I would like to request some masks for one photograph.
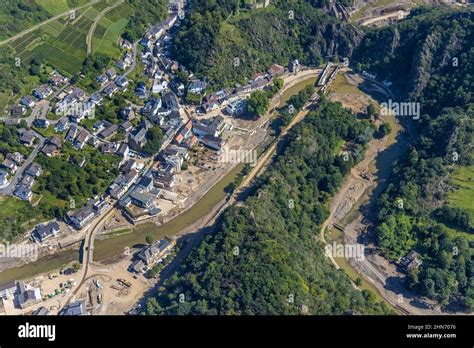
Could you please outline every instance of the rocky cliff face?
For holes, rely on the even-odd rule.
[[[472,60],[474,41],[474,15],[472,11],[458,11],[433,9],[429,11],[424,10],[414,11],[410,18],[391,27],[369,31],[362,40],[359,46],[354,53],[352,61],[356,63],[358,69],[372,72],[377,74],[380,80],[387,79],[393,82],[395,91],[404,97],[417,100],[421,98],[424,92],[435,90],[434,82],[440,84],[435,88],[442,88],[451,84],[450,88],[467,87],[463,80],[469,81],[469,76],[472,76]]]

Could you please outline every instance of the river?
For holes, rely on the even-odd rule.
[[[157,238],[176,235],[182,230],[196,221],[201,217],[207,215],[226,195],[225,189],[237,176],[243,168],[244,164],[239,164],[227,174],[215,185],[195,204],[190,208],[181,214],[160,226],[150,222],[137,225],[130,233],[122,233],[118,236],[94,242],[94,260],[99,261],[114,257],[124,251],[125,247],[143,244],[147,235]],[[0,284],[4,284],[16,280],[29,278],[39,274],[57,270],[72,261],[79,260],[79,250],[66,250],[25,265],[0,272]]]
[[[32,262],[22,266],[8,269],[0,273],[0,284],[4,284],[12,281],[30,278],[36,275],[57,270],[70,262],[75,260],[79,260],[79,249],[67,250],[48,256],[42,258],[36,262]]]
[[[243,168],[244,164],[239,164],[205,194],[199,201],[186,211],[169,221],[159,226],[151,222],[140,224],[129,233],[120,234],[119,236],[102,240],[95,241],[94,252],[94,261],[101,261],[115,256],[122,252],[127,247],[144,244],[146,236],[150,235],[156,239],[162,238],[165,236],[174,236],[184,229],[212,211],[212,210],[226,195],[225,189],[237,176]]]
[[[94,261],[101,261],[106,260],[118,255],[124,251],[126,247],[131,247],[145,243],[145,238],[149,235],[157,239],[167,236],[175,236],[181,231],[212,211],[212,210],[226,195],[225,189],[237,176],[243,168],[244,164],[239,164],[227,174],[202,197],[199,201],[186,211],[169,221],[160,226],[150,222],[137,225],[130,232],[124,231],[117,236],[102,240],[96,240],[94,244]],[[16,280],[30,278],[36,275],[60,269],[70,262],[75,260],[79,261],[79,250],[66,250],[59,253],[46,257],[42,258],[36,262],[13,268],[0,272],[0,285]],[[282,106],[288,101],[290,97],[297,94],[308,85],[314,85],[316,81],[317,77],[312,77],[298,82],[283,92],[278,105]]]
[[[406,148],[407,143],[404,138],[400,136],[401,126],[391,117],[383,117],[384,121],[391,125],[392,131],[388,136],[386,144],[387,148],[379,153],[375,159],[369,165],[369,169],[370,173],[377,176],[377,180],[376,184],[367,188],[362,195],[352,206],[350,210],[339,223],[345,226],[356,220],[362,213],[363,208],[367,209],[374,204],[376,200],[385,187],[392,172],[392,163],[402,155]],[[394,308],[392,304],[385,299],[377,288],[372,283],[368,281],[343,257],[335,257],[334,259],[340,268],[354,281],[359,278],[360,282],[359,288],[363,290],[369,290],[375,295],[378,301],[382,301],[390,307]],[[328,232],[328,243],[336,242],[344,245],[344,233],[334,228]]]

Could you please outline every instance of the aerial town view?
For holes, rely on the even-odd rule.
[[[460,321],[432,322],[428,318],[471,321],[474,310],[474,8],[471,0],[5,0],[0,9],[0,318],[22,319],[40,316],[58,317],[50,323],[61,324],[60,316],[84,316],[85,327],[92,316],[115,317],[224,316],[272,316],[320,318],[339,317],[407,320],[415,316],[421,326],[404,325],[394,329],[403,342],[452,344],[474,336],[460,329]],[[27,324],[13,333],[16,338],[44,337]]]

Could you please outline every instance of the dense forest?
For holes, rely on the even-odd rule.
[[[448,207],[446,197],[451,188],[446,189],[443,184],[444,179],[449,177],[455,168],[473,164],[474,106],[474,12],[432,9],[421,9],[412,12],[411,18],[390,27],[371,31],[365,36],[354,55],[358,67],[377,74],[379,80],[387,79],[392,80],[399,99],[421,103],[421,119],[412,123],[414,138],[408,153],[393,166],[394,174],[390,184],[380,198],[377,205],[378,213],[376,234],[377,240],[384,254],[395,261],[413,249],[421,253],[423,263],[420,269],[412,271],[407,278],[407,286],[421,294],[437,300],[443,305],[456,304],[466,308],[474,309],[474,265],[472,261],[472,253],[465,233],[473,231],[468,212],[461,208]]]
[[[373,293],[355,290],[342,270],[337,271],[324,254],[322,245],[317,239],[320,225],[328,215],[326,204],[329,197],[336,191],[344,175],[349,171],[353,161],[344,161],[342,157],[333,153],[341,139],[357,143],[368,127],[367,123],[358,121],[353,115],[338,104],[323,99],[317,111],[311,113],[298,125],[290,131],[287,146],[275,162],[271,164],[260,180],[256,192],[245,200],[242,205],[230,207],[225,213],[215,232],[207,236],[204,242],[190,254],[177,273],[164,284],[155,297],[149,300],[146,309],[146,314],[244,314],[248,315],[279,314],[343,314],[354,313],[381,314],[390,312],[384,305],[376,302]]]
[[[293,59],[297,59],[306,64],[319,64],[329,57],[336,58],[349,56],[360,39],[360,33],[350,25],[330,16],[308,2],[298,1],[273,1],[268,8],[260,10],[251,10],[239,8],[239,1],[219,1],[215,2],[195,1],[188,12],[180,30],[174,40],[173,53],[179,62],[199,76],[207,78],[215,87],[230,86],[237,82],[244,83],[256,72],[266,71],[271,64],[276,63],[286,66]]]

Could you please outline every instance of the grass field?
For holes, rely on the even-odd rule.
[[[16,198],[0,195],[0,224],[1,228],[0,233],[0,239],[4,238],[8,240],[15,239],[12,231],[19,229],[23,231],[27,230],[32,227],[41,219],[43,218],[40,213],[36,211],[28,202],[22,201]]]
[[[134,9],[125,3],[120,4],[105,14],[98,20],[98,16],[102,10],[114,4],[118,0],[100,0],[99,2],[75,12],[75,18],[66,15],[41,26],[37,29],[5,45],[4,55],[0,61],[11,61],[20,58],[20,69],[23,69],[19,93],[12,97],[12,92],[7,90],[0,92],[0,112],[5,115],[9,108],[13,105],[20,95],[29,94],[40,83],[39,78],[27,73],[31,61],[37,57],[44,65],[56,70],[70,78],[79,72],[87,55],[87,36],[94,22],[98,21],[92,37],[92,52],[109,56],[114,60],[119,59],[122,53],[118,45],[119,38],[127,25],[129,18],[133,13]],[[35,0],[43,10],[51,14],[51,16],[66,12],[70,9],[86,4],[90,4],[93,0]]]
[[[451,179],[451,183],[454,188],[448,195],[448,199],[447,199],[449,206],[453,207],[464,208],[470,215],[473,222],[474,220],[474,165],[472,166],[464,166],[460,167],[452,174]]]
[[[107,27],[107,29],[104,34],[102,38],[93,37],[92,44],[92,49],[93,53],[99,53],[103,54],[108,55],[114,58],[118,58],[121,54],[121,52],[117,45],[118,40],[121,34],[125,28],[128,22],[127,18],[123,18],[118,21]]]
[[[117,58],[121,55],[120,51],[117,45],[118,40],[121,34],[124,30],[128,22],[127,18],[133,13],[133,9],[125,3],[118,6],[107,13],[100,19],[94,32],[92,42],[92,49],[93,53],[99,53],[108,55]]]
[[[25,64],[34,58],[38,58],[63,73],[69,77],[79,72],[87,53],[87,43],[86,39],[90,28],[102,9],[110,5],[107,0],[103,0],[93,6],[77,11],[75,19],[67,17],[53,21],[30,33],[14,41],[9,44],[15,57],[19,57]],[[127,18],[133,11],[128,5],[122,4],[108,13],[100,20],[94,33],[93,44],[94,52],[105,54],[117,59],[121,54],[117,42],[127,23]],[[39,5],[50,13],[55,14],[66,12],[70,8],[82,5],[91,1],[89,0],[37,0]]]
[[[29,204],[25,202],[15,198],[5,196],[1,195],[3,196],[0,196],[0,220],[4,220],[6,217],[15,215],[16,212],[25,209],[28,205]]]
[[[36,3],[48,12],[53,15],[56,15],[67,11],[71,8],[70,7],[67,0],[35,0]]]
[[[51,137],[55,135],[56,135],[56,133],[54,129],[55,127],[54,125],[50,125],[49,127],[45,129],[43,128],[32,127],[36,132],[40,134],[44,137]]]

